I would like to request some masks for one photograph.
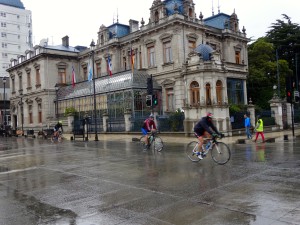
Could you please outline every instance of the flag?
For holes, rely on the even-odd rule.
[[[130,53],[131,57],[131,61],[132,73],[134,69],[134,53],[132,48],[131,50],[131,55]]]
[[[89,60],[88,67],[88,81],[92,81],[93,77],[93,73],[91,63]]]
[[[108,67],[108,71],[110,76],[112,76],[112,65],[111,60],[109,55],[107,60],[108,66],[107,64]]]
[[[73,89],[75,87],[76,79],[74,68],[72,65],[72,83]]]

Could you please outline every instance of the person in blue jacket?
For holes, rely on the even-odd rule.
[[[246,115],[248,114],[244,114],[245,122],[245,128],[246,134],[248,139],[252,139],[252,136],[250,132],[251,122],[250,118]]]

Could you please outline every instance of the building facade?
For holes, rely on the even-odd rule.
[[[25,53],[24,52],[32,47],[32,29],[31,12],[25,9],[23,3],[19,0],[0,0],[0,40],[0,79],[2,80],[3,77],[8,77],[9,75],[6,70],[9,68],[10,63],[10,59],[19,57],[17,56]],[[4,105],[4,92],[1,92],[0,105],[6,107],[7,114],[6,119],[7,125],[10,125],[10,111],[9,103],[10,95],[10,79],[7,79],[6,88],[6,94],[5,98],[7,102]],[[4,110],[1,106],[1,114],[3,115]]]
[[[17,59],[8,70],[14,88],[19,85],[19,88],[12,92],[12,112],[18,125],[17,107],[20,103],[20,92],[24,96],[26,92],[27,110],[27,126],[40,126],[46,123],[45,115],[37,122],[29,119],[31,110],[33,115],[38,115],[39,110],[53,118],[58,115],[62,116],[66,107],[74,107],[77,112],[91,113],[100,122],[108,111],[112,111],[108,106],[117,98],[122,99],[118,93],[123,90],[121,84],[119,89],[109,89],[105,92],[101,87],[105,79],[109,85],[114,78],[114,84],[125,82],[124,73],[130,73],[132,78],[146,73],[152,75],[153,79],[158,86],[156,94],[159,99],[159,105],[152,109],[159,115],[166,115],[182,108],[185,113],[185,128],[186,134],[192,132],[193,124],[209,111],[214,113],[218,128],[223,131],[231,130],[229,119],[229,104],[247,104],[246,80],[248,71],[247,44],[249,40],[246,36],[245,29],[240,30],[238,18],[234,11],[231,15],[220,13],[204,19],[201,12],[196,16],[194,0],[183,0],[169,1],[154,0],[150,10],[150,16],[147,24],[143,19],[139,22],[135,20],[130,20],[128,25],[117,22],[109,26],[101,25],[98,34],[95,49],[91,48],[76,52],[60,51],[60,56],[53,57],[50,53],[51,46],[36,46],[34,51],[41,51],[32,58]],[[147,79],[140,83],[137,92],[132,92],[132,104],[115,108],[114,113],[119,110],[120,114],[108,114],[112,117],[118,117],[130,108],[132,120],[140,116],[146,116],[152,108],[147,110],[144,103],[147,95]],[[32,78],[33,74],[25,71],[37,70],[35,68],[45,68],[39,71],[40,78],[45,79],[44,88],[41,79],[41,90],[48,99],[44,99],[39,107],[41,93],[37,94],[33,89],[24,89],[22,80]],[[93,76],[96,86],[96,93],[87,90],[91,85],[89,76],[93,64]],[[75,87],[71,86],[71,67],[74,67],[77,83]],[[135,81],[132,79],[130,88],[136,88]],[[61,86],[66,84],[55,93],[55,86]],[[138,98],[143,106],[136,107]],[[65,64],[66,70],[61,70],[61,64]],[[61,79],[61,73],[70,74]],[[94,107],[93,99],[96,99],[96,107]],[[39,54],[44,56],[38,61]],[[52,82],[47,81],[51,75]],[[136,112],[139,107],[140,114]],[[114,98],[109,98],[113,94]]]

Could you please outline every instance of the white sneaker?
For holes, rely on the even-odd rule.
[[[202,155],[203,154],[199,153],[198,157],[201,161],[203,159]]]

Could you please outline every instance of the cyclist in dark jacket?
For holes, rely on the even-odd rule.
[[[58,122],[54,127],[54,132],[53,136],[56,137],[58,137],[58,132],[60,128],[62,132],[63,131],[62,122],[63,121],[58,121]]]
[[[206,116],[201,118],[201,119],[194,127],[194,133],[197,138],[199,141],[199,146],[198,153],[196,150],[195,154],[197,154],[199,159],[203,159],[202,154],[203,150],[202,146],[203,146],[204,137],[211,138],[211,136],[216,136],[218,135],[223,136],[217,129],[212,122],[212,120],[213,114],[208,112]]]

